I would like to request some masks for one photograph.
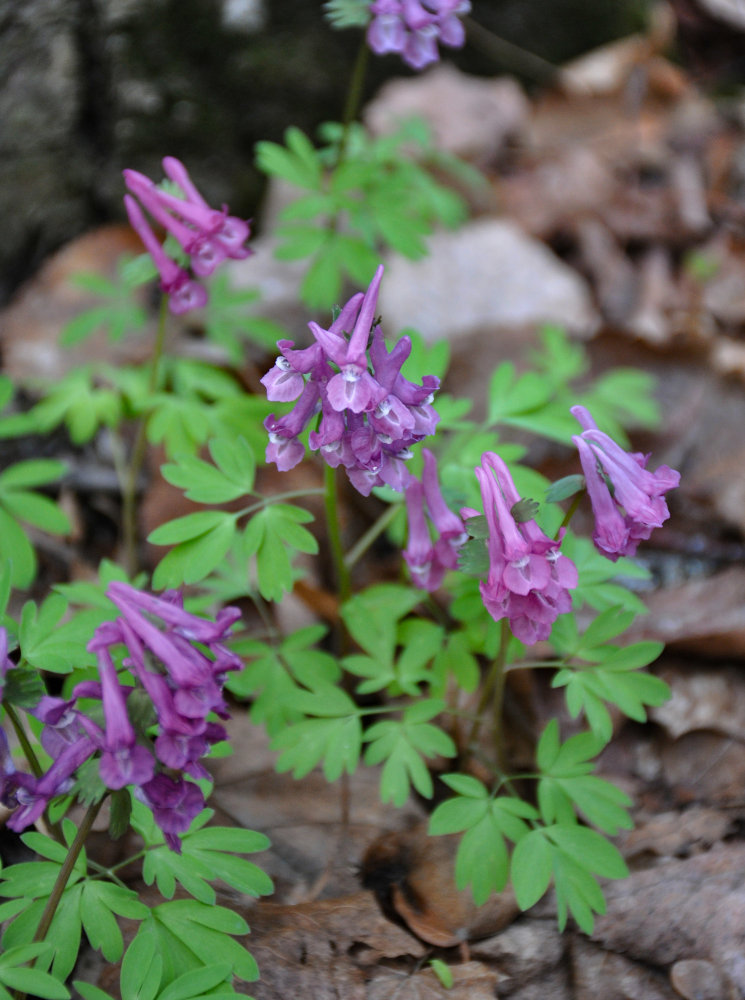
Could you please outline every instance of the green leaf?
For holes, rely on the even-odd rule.
[[[429,964],[442,986],[446,989],[451,989],[454,983],[453,972],[451,968],[443,961],[439,959],[430,959]]]
[[[511,861],[511,879],[517,902],[522,910],[526,910],[533,906],[548,890],[553,872],[553,850],[542,829],[536,829],[527,834],[514,848]]]
[[[285,132],[285,141],[287,148],[271,142],[263,141],[256,144],[256,162],[259,169],[265,173],[279,177],[298,187],[314,190],[320,190],[322,172],[317,152],[308,138],[297,127],[290,127]]]
[[[153,1000],[157,996],[162,979],[164,961],[156,946],[156,942],[153,935],[145,933],[152,923],[151,917],[142,924],[138,933],[129,946],[122,962],[120,981],[122,1000]]]
[[[37,563],[34,550],[26,534],[16,519],[0,505],[0,558],[10,566],[10,577],[13,587],[24,588],[30,586],[36,574]]]
[[[231,976],[231,965],[227,963],[215,963],[193,971],[186,973],[175,980],[159,995],[158,1000],[191,1000],[191,998],[199,998],[211,994],[217,986],[229,980]]]

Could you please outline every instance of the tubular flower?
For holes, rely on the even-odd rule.
[[[226,258],[243,259],[252,252],[244,245],[250,234],[249,223],[229,215],[225,206],[220,210],[211,208],[193,184],[183,164],[172,156],[163,159],[164,170],[168,178],[179,187],[184,197],[179,197],[156,186],[149,178],[135,170],[127,169],[123,173],[129,193],[124,200],[130,222],[142,240],[160,274],[162,290],[169,295],[169,309],[175,314],[182,314],[205,305],[208,298],[207,290],[192,275],[201,278],[211,275]],[[153,219],[175,238],[189,259],[190,271],[182,267],[168,256],[156,237],[141,210],[140,204]]]
[[[400,54],[404,61],[415,70],[439,60],[438,42],[450,47],[462,47],[465,40],[465,32],[459,16],[468,13],[471,8],[470,0],[376,0],[369,6],[372,17],[368,27],[367,38],[368,45],[378,55],[392,52]]]
[[[506,465],[496,453],[486,452],[475,472],[480,487],[488,530],[489,570],[487,580],[480,583],[481,596],[489,613],[495,621],[508,617],[513,634],[528,646],[549,637],[554,620],[571,608],[570,589],[576,587],[579,578],[574,563],[560,552],[560,543],[546,536],[534,520],[515,521],[513,511],[520,498]]]
[[[435,456],[428,449],[423,449],[424,469],[421,482],[413,477],[405,491],[409,530],[407,546],[403,553],[416,587],[432,592],[439,587],[446,572],[457,568],[457,553],[467,536],[462,519],[448,508],[442,496],[438,476]],[[427,515],[438,537],[433,542],[427,522]]]
[[[663,464],[654,473],[645,468],[650,455],[626,452],[606,434],[598,430],[588,410],[580,405],[571,408],[571,412],[583,428],[582,433],[572,438],[577,447],[595,520],[593,539],[596,549],[614,562],[622,555],[634,555],[640,540],[647,540],[655,528],[661,526],[670,514],[663,494],[679,485],[680,473]]]
[[[149,803],[168,843],[174,850],[180,850],[178,834],[185,831],[204,804],[201,790],[183,776],[210,778],[201,761],[214,744],[228,737],[223,726],[208,717],[214,712],[226,719],[228,710],[221,692],[227,672],[243,667],[239,659],[223,644],[240,613],[236,608],[224,608],[213,622],[185,611],[181,594],[172,590],[159,597],[139,591],[125,583],[113,582],[107,593],[122,615],[99,626],[87,647],[97,656],[100,681],[86,680],[75,686],[69,699],[45,696],[30,712],[44,724],[40,742],[55,760],[48,772],[39,778],[15,771],[0,730],[0,802],[16,810],[9,821],[11,828],[20,831],[40,817],[50,799],[71,787],[74,771],[91,756],[98,754],[100,779],[109,790],[133,786],[143,801]],[[111,651],[118,646],[127,649],[123,663],[135,678],[134,684],[122,684]],[[95,721],[77,707],[80,699],[101,701],[101,712]]]
[[[330,467],[343,466],[356,490],[368,496],[374,486],[386,484],[401,492],[413,478],[404,464],[411,455],[410,446],[433,432],[439,419],[431,404],[439,379],[427,375],[419,386],[401,375],[401,367],[411,351],[411,339],[403,336],[389,352],[374,318],[383,270],[380,266],[365,294],[353,295],[328,329],[309,323],[315,342],[306,349],[293,349],[292,341],[278,341],[281,353],[272,369],[261,380],[271,401],[298,401],[291,412],[279,418],[272,414],[263,422],[270,436],[265,458],[286,472],[301,461],[306,450],[298,437],[314,417],[319,416],[317,427],[309,434],[309,448],[319,452]]]

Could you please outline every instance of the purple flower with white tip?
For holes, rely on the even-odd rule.
[[[425,376],[421,385],[410,382],[400,372],[411,350],[410,338],[403,336],[389,352],[374,317],[383,270],[380,266],[364,295],[357,293],[345,305],[327,330],[313,321],[308,325],[316,341],[306,349],[295,349],[290,341],[278,342],[281,353],[272,369],[262,378],[269,400],[298,401],[290,413],[278,418],[273,413],[264,422],[270,436],[265,458],[286,472],[301,461],[306,450],[299,437],[317,415],[318,423],[308,436],[310,449],[319,452],[330,467],[344,466],[351,484],[365,496],[376,486],[386,484],[401,492],[412,479],[405,462],[411,457],[411,445],[434,432],[439,417],[431,405],[439,380],[434,376]]]
[[[175,314],[182,314],[205,305],[208,297],[206,289],[198,282],[193,280],[190,273],[168,257],[140,210],[140,204],[155,221],[174,237],[188,256],[191,273],[199,278],[211,275],[223,261],[229,258],[243,259],[253,252],[244,245],[251,233],[247,222],[228,214],[225,206],[220,210],[211,208],[192,182],[183,164],[172,156],[163,159],[164,172],[179,187],[184,197],[179,197],[156,186],[149,178],[135,170],[127,169],[123,173],[130,194],[124,197],[130,221],[145,245],[160,273],[162,290],[169,295],[169,309]]]
[[[654,473],[646,468],[649,455],[626,452],[606,434],[600,431],[586,408],[578,405],[571,408],[571,412],[583,428],[582,433],[571,438],[577,447],[595,520],[593,539],[596,548],[610,560],[615,561],[621,556],[634,555],[640,540],[647,540],[655,528],[660,527],[670,514],[663,494],[679,485],[680,473],[663,464]]]
[[[439,59],[438,42],[450,47],[461,47],[465,40],[465,33],[460,16],[469,12],[471,8],[469,0],[375,0],[370,6],[371,18],[367,32],[367,43],[376,54],[398,53],[408,65],[417,70]]]
[[[577,586],[578,576],[574,563],[560,552],[560,542],[549,538],[531,518],[516,520],[515,511],[520,498],[506,464],[495,452],[487,452],[482,455],[482,463],[475,470],[480,487],[488,530],[489,569],[487,580],[480,583],[480,591],[487,611],[496,622],[507,617],[514,635],[528,646],[549,637],[555,618],[571,609],[570,590]]]
[[[457,568],[457,553],[467,536],[462,518],[449,509],[442,495],[438,475],[436,457],[427,449],[423,449],[424,465],[422,480],[412,479],[405,490],[409,532],[407,546],[403,553],[415,586],[431,592],[439,587],[446,572]],[[433,542],[428,523],[429,518],[437,537]]]

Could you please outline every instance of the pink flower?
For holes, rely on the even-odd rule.
[[[573,406],[571,412],[585,430],[572,439],[577,446],[595,519],[594,544],[602,554],[615,561],[622,555],[634,555],[640,540],[648,539],[655,528],[660,526],[670,516],[663,494],[679,485],[680,473],[663,464],[654,473],[645,469],[649,456],[638,453],[627,453],[605,433],[599,431],[588,410],[581,406]]]
[[[578,583],[577,571],[572,561],[560,553],[559,542],[548,537],[532,519],[517,521],[513,513],[520,498],[506,465],[495,452],[487,452],[482,455],[482,464],[474,470],[480,485],[488,532],[489,569],[487,579],[479,584],[482,598],[489,613],[496,622],[507,617],[514,635],[528,646],[549,637],[554,620],[572,607],[569,593]]]

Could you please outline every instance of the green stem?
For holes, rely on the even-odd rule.
[[[43,769],[29,740],[22,723],[15,710],[14,706],[3,702],[3,705],[9,718],[25,757],[34,775],[37,779],[41,777],[43,773]]]
[[[482,726],[487,708],[492,702],[492,714],[494,729],[494,739],[499,765],[502,765],[502,713],[504,682],[507,648],[510,636],[508,620],[502,618],[501,627],[501,638],[499,651],[493,662],[485,679],[477,709],[476,716],[467,743],[467,754],[471,754],[471,749],[476,742]]]
[[[400,509],[400,504],[394,503],[388,507],[349,550],[344,558],[345,565],[349,568],[353,567],[393,520]]]
[[[89,807],[82,821],[59,872],[42,914],[33,939],[33,943],[44,941],[48,932],[65,889],[96,818],[103,804],[104,798]],[[15,1000],[25,1000],[27,993],[18,991],[15,995]]]
[[[361,102],[364,80],[369,59],[369,50],[365,37],[362,42],[357,55],[353,69],[344,109],[342,125],[343,129],[337,157],[337,165],[342,163],[345,157],[351,126],[357,116]]]
[[[324,474],[325,478],[325,509],[328,535],[335,572],[336,582],[340,604],[344,604],[351,595],[351,576],[345,561],[338,514],[336,469],[326,465]]]
[[[578,493],[574,498],[559,527],[553,540],[558,540],[559,535],[563,528],[567,527],[571,521],[586,491],[584,490]]]
[[[131,578],[138,570],[137,484],[145,457],[147,444],[146,433],[146,418],[142,417],[140,421],[133,446],[128,472],[124,485],[122,500],[122,514],[124,555],[127,572]],[[148,399],[153,396],[159,384],[159,370],[165,342],[168,296],[162,295],[158,326],[151,359],[150,377],[148,383]]]

